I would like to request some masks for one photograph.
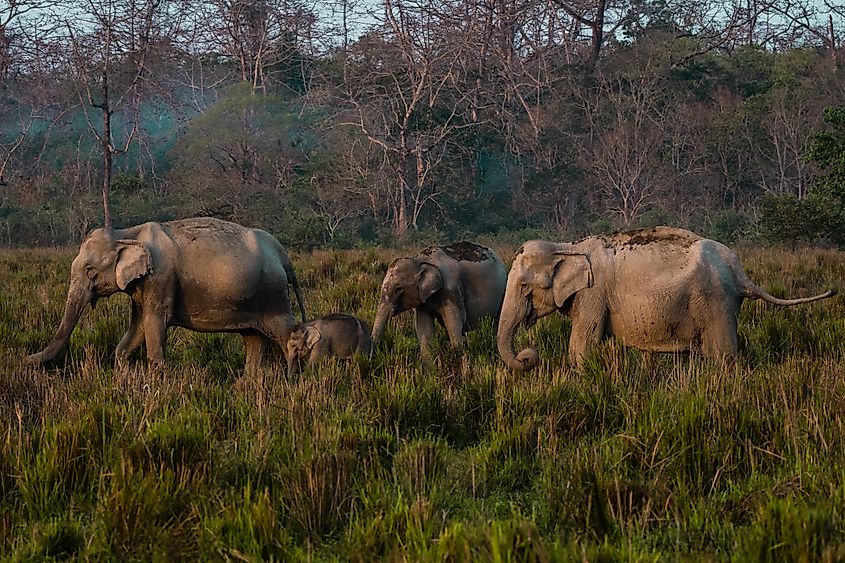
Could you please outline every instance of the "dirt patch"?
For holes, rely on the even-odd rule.
[[[462,241],[450,245],[429,247],[421,251],[420,255],[425,256],[429,256],[439,249],[448,256],[453,259],[458,261],[481,262],[490,259],[490,250],[480,245],[466,241]]]
[[[655,227],[614,234],[610,237],[612,242],[626,246],[633,246],[646,245],[654,243],[670,244],[686,248],[690,246],[701,239],[701,237],[689,231],[668,227]]]

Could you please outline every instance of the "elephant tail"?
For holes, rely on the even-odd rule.
[[[754,299],[761,299],[769,303],[781,306],[789,306],[813,302],[835,296],[839,292],[832,288],[821,294],[809,297],[790,299],[781,299],[773,296],[747,279],[742,294],[745,298]]]
[[[296,296],[299,307],[301,315],[301,319],[303,323],[307,322],[306,310],[305,309],[304,301],[296,275],[292,267],[288,273],[289,282],[293,288],[294,292]]]

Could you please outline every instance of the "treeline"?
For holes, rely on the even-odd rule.
[[[11,0],[0,8],[0,245],[51,245],[77,242],[88,229],[107,223],[117,226],[203,214],[265,228],[296,247],[474,236],[574,238],[583,234],[661,223],[691,228],[729,243],[742,237],[782,242],[845,243],[845,72],[842,68],[845,10],[837,3],[785,0],[729,4],[707,0],[336,0],[315,5],[295,0]]]

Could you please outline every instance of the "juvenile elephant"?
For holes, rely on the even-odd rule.
[[[668,227],[657,227],[605,236],[593,236],[571,244],[536,240],[525,243],[517,253],[510,271],[497,336],[498,351],[507,365],[514,370],[530,370],[538,364],[538,352],[531,346],[514,355],[513,338],[520,323],[530,326],[539,318],[558,310],[571,316],[572,326],[569,344],[569,358],[576,368],[580,366],[587,351],[607,336],[615,335],[626,345],[648,351],[671,352],[698,349],[708,358],[733,357],[737,352],[737,318],[743,298],[760,299],[782,306],[811,302],[836,295],[834,289],[813,297],[788,300],[775,298],[754,284],[745,273],[736,254],[724,245],[684,230]]]
[[[507,271],[501,259],[489,248],[468,242],[460,242],[445,246],[433,246],[425,249],[413,257],[396,258],[390,265],[384,278],[372,334],[373,344],[379,341],[388,318],[413,308],[416,315],[416,330],[422,354],[427,357],[436,319],[445,328],[454,347],[461,344],[467,331],[477,328],[484,317],[498,318],[507,280]]]
[[[116,349],[116,362],[121,365],[145,342],[150,366],[163,366],[167,326],[178,326],[201,332],[237,332],[243,335],[246,351],[246,366],[249,371],[259,366],[265,338],[274,341],[284,348],[294,321],[289,301],[288,283],[294,287],[303,321],[306,314],[298,282],[288,256],[279,242],[267,232],[212,218],[192,218],[162,223],[151,222],[121,230],[96,229],[87,236],[72,264],[67,300],[62,320],[55,336],[46,348],[26,359],[33,363],[50,361],[65,344],[86,306],[117,292],[127,293],[132,300],[129,327]]]
[[[287,343],[286,351],[288,374],[295,373],[301,360],[307,359],[308,366],[312,366],[319,359],[331,356],[346,358],[352,357],[356,352],[369,356],[372,348],[370,333],[366,322],[352,315],[340,313],[334,313],[299,325],[293,328]]]

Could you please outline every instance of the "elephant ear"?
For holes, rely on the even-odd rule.
[[[552,280],[554,300],[557,307],[562,307],[568,298],[579,291],[593,286],[594,281],[591,266],[588,258],[585,254],[573,253],[556,253],[558,260]]]
[[[135,240],[127,239],[117,241],[118,251],[117,261],[115,267],[116,281],[120,290],[125,290],[128,285],[133,281],[153,271],[151,255],[144,243]]]
[[[421,302],[426,302],[432,295],[443,287],[443,279],[440,270],[432,264],[423,261],[420,265],[420,271],[418,275],[418,286]]]
[[[312,349],[317,343],[321,338],[321,334],[317,328],[313,326],[309,326],[305,332],[305,343],[308,349]]]

